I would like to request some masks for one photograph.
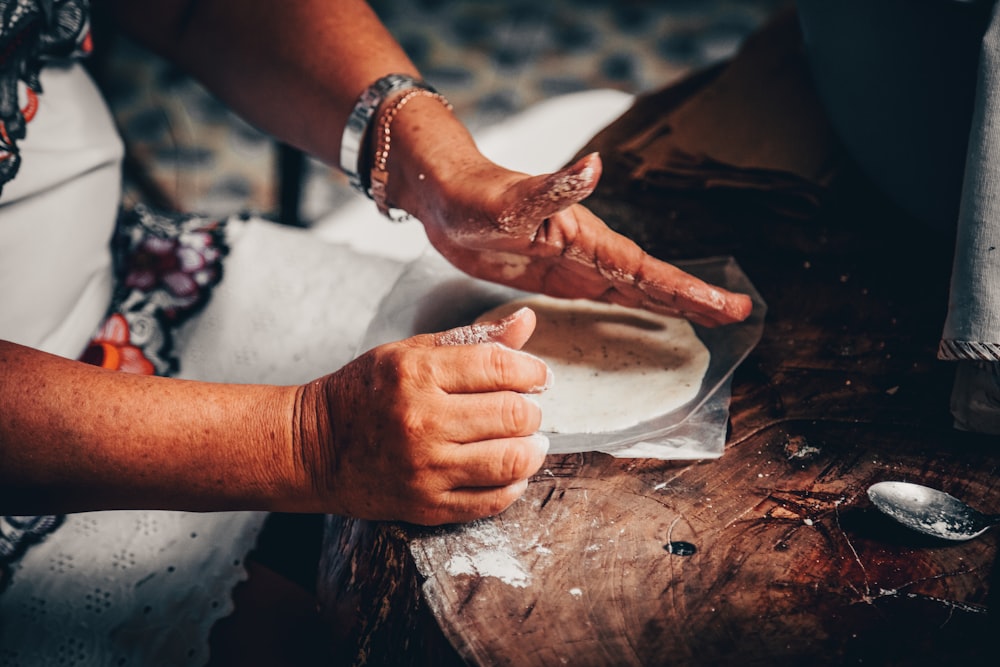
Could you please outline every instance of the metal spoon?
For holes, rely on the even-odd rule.
[[[912,483],[891,481],[876,483],[868,488],[868,496],[878,509],[909,528],[944,540],[963,541],[977,537],[994,525],[1000,523],[1000,515],[988,515],[978,511],[945,492]]]

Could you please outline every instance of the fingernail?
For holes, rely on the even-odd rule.
[[[531,441],[539,448],[540,452],[544,455],[549,451],[550,445],[549,438],[543,434],[537,432],[530,437]]]
[[[508,321],[513,320],[520,316],[523,312],[531,309],[527,306],[522,306],[517,310],[512,313],[506,317],[503,321]]]
[[[554,374],[550,366],[542,359],[536,355],[520,350],[511,350],[516,353],[524,355],[530,358],[538,361],[545,365],[546,373],[546,377],[542,386],[535,386],[528,389],[529,393],[541,393],[551,388],[554,382]]]

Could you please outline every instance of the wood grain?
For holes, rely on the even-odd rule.
[[[864,493],[870,483],[887,479],[920,481],[943,489],[989,512],[1000,512],[1000,441],[953,430],[947,407],[953,367],[934,358],[946,307],[951,248],[947,235],[924,230],[862,187],[849,184],[815,221],[789,221],[767,216],[746,200],[706,202],[639,191],[615,183],[612,173],[589,204],[607,221],[665,259],[733,254],[769,305],[763,340],[734,376],[730,432],[724,457],[711,462],[683,463],[616,459],[600,454],[551,456],[523,499],[500,516],[477,524],[433,530],[331,520],[319,590],[326,610],[351,610],[333,620],[341,630],[354,624],[353,659],[379,665],[459,660],[475,665],[986,664],[994,654],[997,532],[963,544],[943,544],[902,529],[873,510]],[[674,555],[664,546],[673,541],[687,542],[697,550],[689,556]],[[415,618],[432,621],[414,631]]]

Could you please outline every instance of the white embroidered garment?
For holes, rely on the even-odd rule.
[[[939,358],[950,360],[979,360],[1000,362],[1000,250],[1000,162],[1000,38],[1000,4],[997,4],[983,41],[978,73],[975,110],[973,116],[956,238],[956,246],[947,317],[938,351]]]
[[[11,585],[0,596],[0,665],[201,665],[208,659],[208,638],[213,624],[231,611],[230,589],[244,576],[243,559],[252,546],[266,514],[253,512],[213,513],[118,511],[68,515],[63,525],[37,545],[32,546],[14,568]],[[365,256],[344,246],[317,240],[315,234],[253,219],[244,225],[231,223],[231,249],[223,279],[205,310],[182,329],[177,339],[183,377],[200,380],[299,384],[335,370],[350,361],[378,303],[397,277],[402,265],[392,260]]]
[[[45,93],[38,95],[38,109],[28,128],[27,137],[19,143],[22,163],[18,176],[4,186],[0,206],[0,338],[72,358],[80,354],[108,308],[112,287],[110,242],[120,201],[120,162],[123,149],[111,116],[92,81],[79,63],[43,69],[40,77]]]
[[[157,511],[88,512],[67,516],[63,525],[44,541],[32,547],[14,568],[12,584],[0,597],[0,665],[12,667],[107,665],[201,665],[208,660],[207,637],[212,624],[232,611],[231,589],[246,576],[242,558],[254,545],[264,514],[236,513],[192,513]]]
[[[61,526],[12,565],[7,589],[0,592],[0,665],[91,664],[151,664],[160,659],[172,664],[201,664],[206,660],[207,634],[213,622],[231,610],[230,591],[244,573],[242,559],[252,547],[264,515],[259,513],[195,514],[172,512],[98,512],[67,516]],[[121,143],[107,109],[81,65],[67,64],[43,69],[37,110],[20,145],[21,170],[3,189],[0,219],[0,337],[69,357],[78,356],[108,309],[112,287],[110,241],[119,206]],[[23,527],[3,522],[8,536]]]

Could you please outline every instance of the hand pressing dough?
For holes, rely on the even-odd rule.
[[[526,305],[536,313],[537,325],[534,333],[523,349],[545,360],[553,371],[554,383],[550,389],[536,397],[542,409],[542,431],[559,433],[600,433],[622,430],[660,416],[684,405],[696,397],[709,364],[710,353],[686,320],[623,307],[582,300],[569,300],[536,296],[509,302],[482,314],[476,322],[499,319]]]

